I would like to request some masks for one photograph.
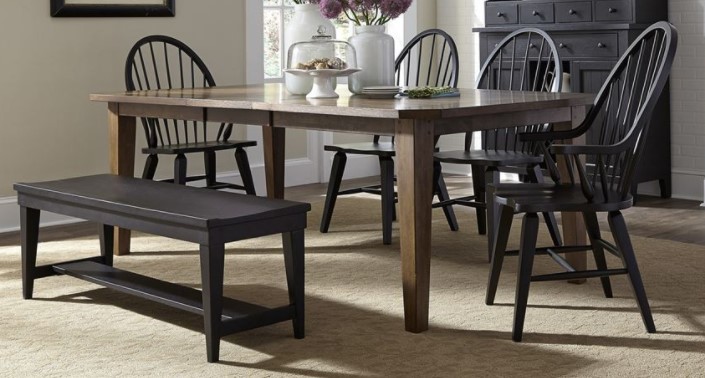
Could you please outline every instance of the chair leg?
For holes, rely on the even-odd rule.
[[[380,157],[379,159],[381,176],[381,198],[382,214],[383,236],[383,244],[387,245],[391,244],[392,238],[392,227],[395,202],[394,187],[394,160],[390,157]]]
[[[216,184],[216,155],[214,151],[204,151],[204,161],[206,181],[206,186],[210,187]]]
[[[622,259],[632,285],[645,327],[650,334],[656,332],[652,315],[637,263],[624,218],[619,211],[609,212],[608,219],[614,240],[622,255]]]
[[[550,235],[553,242],[555,246],[559,246],[563,245],[562,239],[555,215],[553,212],[545,212],[542,213]],[[527,173],[530,182],[539,183],[544,183],[545,181],[543,174],[539,165],[534,165],[533,167],[529,167]]]
[[[434,161],[433,173],[434,177],[434,194],[438,197],[439,201],[445,201],[450,199],[447,188],[442,173],[441,163],[438,161]],[[451,231],[458,231],[458,223],[452,205],[450,204],[442,207],[447,222]]]
[[[321,221],[320,230],[321,233],[327,233],[329,228],[333,212],[343,176],[347,158],[346,154],[342,152],[337,152],[334,157],[332,165],[331,171],[325,203]]]
[[[538,216],[534,213],[527,213],[524,217],[522,226],[520,247],[519,254],[519,268],[517,274],[517,283],[515,297],[515,307],[513,333],[512,338],[516,343],[522,340],[524,322],[525,318],[529,291],[538,231]]]
[[[487,218],[488,255],[488,262],[491,261],[492,253],[497,226],[497,217],[499,209],[494,200],[494,195],[487,190],[487,186],[499,184],[499,172],[496,167],[489,167],[485,172],[485,198]]]
[[[155,176],[156,170],[158,163],[158,155],[154,154],[151,154],[147,156],[142,176],[143,179],[153,180],[154,176]]]
[[[670,175],[667,175],[665,178],[659,179],[659,183],[660,191],[661,198],[671,198],[672,194],[672,179]]]
[[[256,191],[255,189],[254,182],[248,157],[246,150],[243,148],[237,148],[235,152],[235,157],[238,168],[246,194],[251,195],[256,195]]]
[[[601,246],[597,241],[601,239],[599,224],[597,218],[596,213],[592,212],[584,212],[583,216],[589,238],[592,248],[596,264],[597,270],[607,270],[607,265],[603,248]],[[613,293],[609,276],[600,278],[604,294],[606,298],[613,298]]]
[[[31,299],[33,295],[33,286],[34,282],[38,242],[40,211],[36,209],[20,206],[20,224],[21,244],[22,266],[22,293],[24,299]]]
[[[472,176],[473,192],[475,197],[475,201],[479,203],[485,203],[485,176],[484,168],[480,166],[475,166],[471,166]],[[485,235],[487,231],[486,222],[486,209],[482,207],[475,208],[478,227],[478,233],[481,235]]]
[[[114,227],[110,225],[101,224],[99,232],[100,244],[100,250],[104,265],[113,266],[114,240]]]
[[[295,338],[300,339],[304,338],[305,334],[304,281],[304,231],[300,230],[282,234],[285,264],[289,298],[290,304],[294,306],[295,312],[293,323],[294,334]]]
[[[178,154],[174,161],[174,183],[182,185],[186,184],[187,160],[184,154]]]
[[[207,357],[208,362],[217,362],[219,359],[219,352],[220,340],[222,336],[221,327],[221,321],[223,302],[223,283],[224,261],[224,243],[213,245],[206,245],[204,244],[200,246],[200,257],[202,288],[202,296],[204,323],[204,332],[206,337]]]
[[[486,294],[486,304],[493,306],[498,285],[500,275],[506,250],[507,243],[511,229],[514,213],[513,208],[506,206],[501,206],[499,225],[492,255],[490,271]]]

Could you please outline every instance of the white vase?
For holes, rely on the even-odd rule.
[[[385,32],[386,27],[383,25],[363,25],[361,26],[355,26],[355,34],[349,38],[349,43],[355,48],[357,56],[357,65],[363,71],[353,74],[348,80],[349,90],[354,93],[361,93],[363,88],[371,86],[390,86],[395,84],[395,69],[394,38]]]
[[[287,60],[287,54],[291,45],[297,42],[305,41],[309,41],[313,36],[318,35],[319,30],[325,30],[325,33],[334,38],[336,35],[334,26],[331,21],[323,17],[320,12],[318,4],[298,4],[294,6],[294,13],[285,30],[283,43],[284,51],[284,56]],[[287,73],[284,77],[287,90],[293,94],[300,95],[304,95],[310,92],[313,86],[313,78],[300,76],[295,76]]]

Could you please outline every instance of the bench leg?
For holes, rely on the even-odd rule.
[[[282,234],[287,281],[290,302],[295,308],[295,313],[293,321],[294,334],[295,338],[300,339],[304,338],[305,334],[304,281],[304,230],[299,230]]]
[[[208,362],[217,362],[219,359],[219,350],[221,335],[221,321],[223,302],[223,282],[224,260],[224,243],[200,246],[200,257],[202,288],[202,296],[204,316],[204,332],[206,337],[207,355]]]
[[[33,287],[35,276],[35,271],[37,251],[40,214],[39,210],[22,206],[20,209],[21,245],[22,263],[22,271],[23,299],[31,299],[33,294]]]
[[[113,266],[114,237],[114,227],[110,225],[101,225],[99,233],[100,237],[100,250],[104,265]]]

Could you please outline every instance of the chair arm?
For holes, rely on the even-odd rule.
[[[567,155],[613,155],[624,151],[626,146],[622,144],[608,145],[581,145],[559,144],[554,144],[549,147],[549,150],[553,153]]]
[[[578,128],[567,130],[550,131],[536,132],[528,132],[520,133],[519,136],[520,140],[524,142],[535,141],[546,141],[559,140],[572,139],[577,137],[581,135],[586,131],[581,127],[576,127]]]

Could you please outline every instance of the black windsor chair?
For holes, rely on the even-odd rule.
[[[187,182],[205,179],[207,188],[216,189],[229,188],[243,190],[248,194],[255,195],[255,188],[245,147],[251,147],[256,145],[255,141],[230,140],[233,124],[220,123],[215,139],[209,134],[207,122],[184,121],[143,117],[141,120],[147,141],[147,147],[142,149],[143,153],[148,154],[143,172],[142,178],[153,180],[157,166],[159,154],[176,155],[174,162],[174,178],[165,181],[183,184]],[[179,88],[212,87],[216,85],[212,75],[200,57],[184,43],[171,37],[158,35],[152,35],[139,39],[128,53],[125,69],[126,86],[128,90],[149,90]],[[239,185],[216,181],[216,151],[235,149],[235,158],[243,184]],[[187,176],[187,160],[185,156],[190,153],[204,153],[205,175]]]
[[[628,48],[606,79],[583,123],[573,130],[523,134],[519,138],[525,142],[536,142],[543,147],[547,165],[555,184],[501,184],[489,187],[490,195],[501,208],[485,303],[493,305],[504,256],[519,254],[519,263],[513,332],[513,340],[521,342],[530,283],[536,281],[600,278],[605,297],[612,298],[612,291],[609,276],[623,273],[629,276],[647,333],[655,332],[655,327],[629,235],[621,210],[631,207],[634,200],[630,191],[638,160],[643,152],[651,114],[668,78],[677,46],[677,34],[672,25],[664,21],[647,28]],[[590,245],[537,248],[538,219],[536,213],[549,211],[581,212],[588,232]],[[592,250],[596,264],[596,270],[577,271],[558,253]],[[568,271],[552,274],[532,275],[534,255],[548,255]],[[506,251],[507,241],[515,213],[524,213],[519,251]],[[585,134],[591,127],[598,137],[594,145],[578,145],[556,144],[547,148],[543,141],[572,139]],[[550,153],[565,159],[569,173],[577,170],[579,183],[571,173],[568,183],[563,183]],[[597,216],[598,212],[606,212],[615,245],[601,237]],[[608,269],[604,251],[611,253],[622,261],[624,268]]]
[[[436,207],[451,204],[475,207],[479,234],[485,234],[489,226],[489,235],[494,235],[494,221],[487,219],[486,204],[486,185],[500,183],[500,171],[523,174],[530,182],[543,182],[544,178],[541,167],[543,160],[542,152],[536,142],[523,142],[518,139],[519,133],[546,131],[552,129],[550,124],[541,124],[481,131],[482,149],[472,150],[473,133],[465,133],[464,150],[442,151],[435,154],[436,161],[446,163],[471,165],[473,188],[474,195],[435,203]],[[513,32],[503,39],[488,56],[481,69],[476,82],[476,89],[488,89],[549,92],[561,92],[562,65],[555,44],[547,32],[534,28],[524,28]],[[544,217],[550,234],[555,245],[561,245],[562,241],[554,214],[546,211]],[[488,259],[491,258],[491,237],[488,237]]]
[[[375,135],[371,142],[354,143],[324,146],[324,150],[336,152],[333,161],[326,199],[320,229],[322,233],[328,232],[337,197],[341,195],[360,193],[368,193],[381,195],[383,234],[383,244],[391,244],[392,223],[396,216],[395,211],[396,194],[394,190],[394,140],[382,140],[379,135]],[[406,45],[395,61],[396,84],[406,86],[457,86],[459,66],[457,48],[451,36],[439,29],[429,29],[418,34]],[[381,184],[378,185],[340,190],[348,154],[357,154],[378,156],[381,174]],[[449,199],[445,183],[440,173],[440,163],[435,163],[434,168],[434,193],[441,202]],[[449,227],[454,231],[458,229],[456,217],[451,206],[446,204],[443,208]]]

